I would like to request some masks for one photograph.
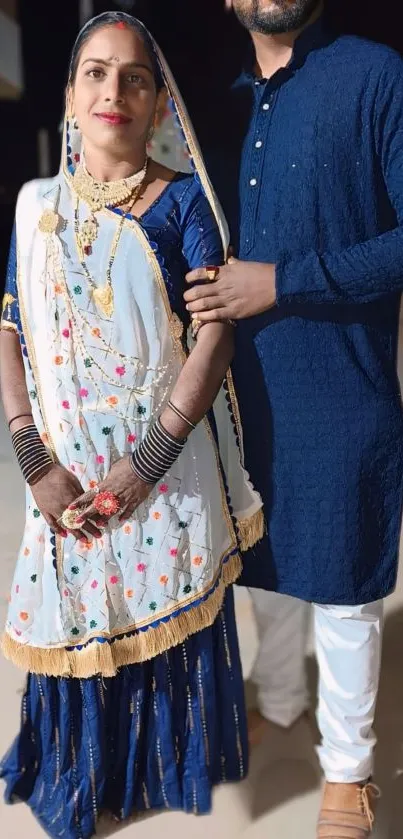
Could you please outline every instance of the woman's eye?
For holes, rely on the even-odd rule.
[[[130,84],[139,84],[139,85],[144,83],[144,80],[139,75],[135,74],[131,74],[128,76],[128,80]]]
[[[91,78],[98,79],[102,78],[105,74],[103,73],[105,72],[100,69],[99,69],[93,68],[95,69],[90,70],[87,75],[91,77]]]

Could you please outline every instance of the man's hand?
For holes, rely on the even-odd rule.
[[[186,278],[189,284],[199,281],[205,281],[203,285],[198,285],[188,290],[185,294],[185,299],[187,307],[193,318],[197,318],[200,322],[223,321],[243,319],[262,313],[275,305],[276,300],[275,277],[275,265],[269,264],[240,261],[231,257],[227,265],[220,267],[218,277],[213,281],[208,281],[208,276],[204,268],[196,269],[189,273]]]

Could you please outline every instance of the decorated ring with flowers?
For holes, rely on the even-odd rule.
[[[102,518],[108,519],[112,517],[120,511],[120,500],[114,493],[107,491],[102,491],[97,494],[94,499],[93,505]]]
[[[79,530],[82,524],[78,524],[76,520],[80,518],[80,511],[74,510],[67,508],[63,513],[59,521],[67,530]]]

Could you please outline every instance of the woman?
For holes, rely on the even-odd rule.
[[[86,839],[94,834],[99,813],[107,810],[120,820],[139,810],[167,807],[200,813],[210,810],[212,786],[222,780],[240,780],[247,770],[244,700],[231,590],[224,591],[240,573],[239,549],[252,545],[263,533],[261,503],[241,466],[241,437],[230,378],[221,386],[232,357],[232,328],[228,323],[201,327],[191,354],[187,342],[189,319],[183,301],[185,271],[202,264],[213,266],[223,262],[227,236],[184,108],[163,57],[142,25],[123,13],[107,13],[91,21],[79,35],[71,58],[61,170],[55,179],[27,184],[19,196],[1,331],[2,392],[16,453],[27,484],[27,521],[11,595],[7,625],[2,644],[5,655],[30,673],[23,702],[21,732],[1,768],[9,800],[25,799],[48,834],[66,839]],[[146,149],[166,95],[181,128],[194,174],[178,174],[147,158]]]

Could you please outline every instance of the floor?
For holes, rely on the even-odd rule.
[[[250,776],[244,785],[223,787],[216,792],[214,811],[211,816],[198,818],[175,813],[162,813],[119,829],[113,823],[103,823],[99,836],[106,837],[148,839],[152,824],[154,836],[163,830],[166,839],[177,837],[181,831],[190,831],[193,839],[232,839],[314,839],[316,818],[320,800],[320,777],[315,752],[317,734],[313,718],[300,721],[290,732],[270,731],[252,755]],[[374,839],[403,839],[403,569],[396,593],[388,601],[381,688],[377,718],[378,745],[376,780],[383,789]],[[4,621],[7,595],[13,572],[13,567],[23,524],[23,483],[12,461],[10,447],[4,423],[0,416],[0,508],[1,516],[0,623]],[[0,658],[0,682],[3,686],[0,716],[0,754],[4,753],[18,727],[20,697],[23,681],[22,673]],[[7,807],[0,800],[0,834],[3,839],[39,839],[45,835],[32,818],[28,808],[23,805]],[[256,647],[256,640],[249,600],[245,592],[237,591],[238,620],[245,677],[249,674]],[[308,664],[312,688],[312,706],[314,710],[315,682],[315,661],[310,657]],[[248,701],[253,705],[253,690],[247,682]],[[403,373],[403,346],[399,356]]]

